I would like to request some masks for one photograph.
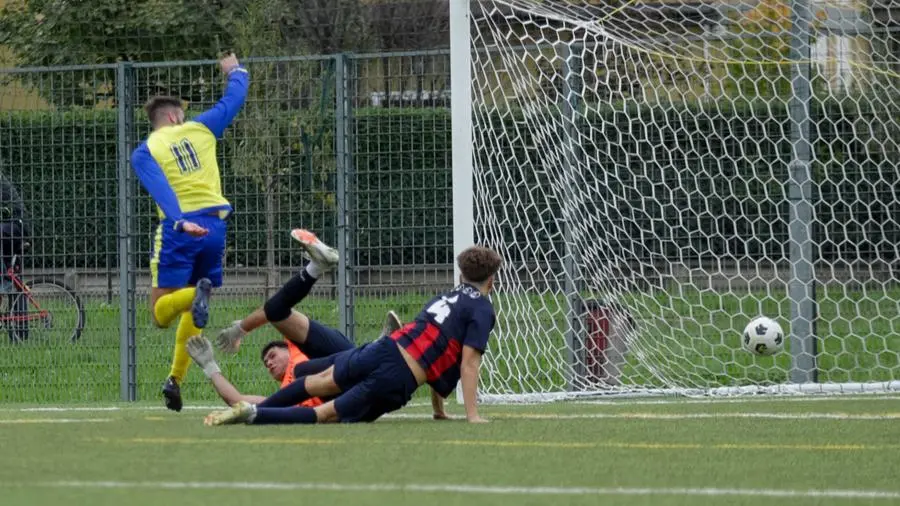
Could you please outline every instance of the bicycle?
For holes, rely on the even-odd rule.
[[[72,343],[76,342],[81,336],[85,321],[84,307],[77,293],[63,282],[51,276],[40,276],[27,281],[20,278],[21,268],[18,255],[13,255],[9,265],[4,267],[5,271],[0,287],[0,309],[4,298],[8,301],[8,306],[0,315],[0,325],[6,328],[11,342],[18,343],[33,338],[43,341],[57,341],[66,340]],[[23,253],[30,247],[30,243],[23,243]]]

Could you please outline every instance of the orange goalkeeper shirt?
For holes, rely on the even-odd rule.
[[[289,363],[280,386],[283,388],[291,383],[295,380],[294,371],[295,366],[310,359],[299,349],[296,344],[289,340],[285,339],[290,355]],[[298,406],[311,407],[315,407],[322,404],[322,402],[318,397],[313,397],[299,404]]]

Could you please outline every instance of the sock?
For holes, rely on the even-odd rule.
[[[335,355],[332,355],[319,358],[311,359],[301,362],[294,366],[294,377],[298,378],[302,376],[307,376],[321,373],[333,365],[335,360]]]
[[[307,391],[305,385],[306,376],[295,379],[297,380],[282,388],[257,405],[257,407],[273,408],[280,407],[286,407],[293,406],[307,400],[312,397]]]
[[[167,328],[177,316],[190,309],[192,303],[196,292],[195,287],[187,287],[163,296],[158,299],[154,307],[154,314],[157,322],[162,327]]]
[[[291,309],[308,295],[317,280],[317,279],[305,269],[294,276],[266,301],[263,307],[267,321],[272,322],[279,322],[289,317],[291,313]]]
[[[305,407],[273,408],[271,407],[267,408],[257,406],[255,417],[252,420],[251,424],[313,424],[317,423],[317,415],[314,408]]]
[[[195,326],[190,311],[185,311],[182,315],[176,331],[176,337],[170,376],[174,377],[180,386],[191,363],[191,359],[186,348],[186,343],[189,338],[195,336],[200,335],[202,331]]]
[[[323,269],[316,262],[311,260],[306,266],[305,270],[313,279],[317,279],[321,277],[323,273]]]

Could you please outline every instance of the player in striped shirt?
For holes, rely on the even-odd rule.
[[[502,261],[498,253],[488,248],[476,246],[463,251],[457,259],[461,273],[460,285],[428,302],[413,322],[374,342],[328,357],[309,361],[306,369],[310,374],[300,378],[258,404],[238,402],[231,409],[213,412],[204,419],[207,426],[239,423],[268,424],[351,422],[370,422],[405,405],[419,386],[428,383],[432,389],[432,400],[435,419],[446,418],[443,401],[461,379],[467,419],[474,423],[486,422],[477,411],[477,392],[481,359],[495,323],[495,312],[488,298]],[[311,397],[334,397],[334,399],[314,408],[293,406]]]
[[[327,326],[292,308],[306,297],[322,274],[332,270],[337,266],[339,256],[338,251],[319,240],[313,232],[303,229],[293,229],[290,234],[304,249],[309,262],[274,294],[268,299],[264,305],[242,321],[235,322],[220,333],[217,342],[224,352],[236,352],[241,342],[248,332],[242,328],[248,321],[258,323],[247,328],[256,328],[269,319],[284,337],[284,341],[273,341],[265,345],[261,353],[261,360],[272,378],[285,387],[298,377],[307,375],[308,360],[325,357],[354,348],[352,342],[338,330]],[[242,401],[257,403],[266,399],[262,396],[243,394],[225,378],[215,360],[211,343],[201,335],[188,339],[187,348],[192,359],[201,367],[219,396],[229,405]],[[388,311],[381,335],[388,335],[401,327],[401,323],[394,311]],[[300,403],[304,406],[314,407],[322,403],[319,398],[313,397]]]

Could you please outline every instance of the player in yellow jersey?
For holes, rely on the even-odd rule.
[[[132,152],[131,162],[142,185],[157,203],[160,222],[153,241],[151,264],[152,283],[150,305],[153,321],[158,327],[167,328],[180,316],[171,371],[162,389],[166,407],[179,412],[183,405],[180,388],[191,360],[186,349],[186,341],[191,337],[199,335],[208,322],[210,288],[222,286],[222,262],[225,249],[226,219],[233,209],[222,193],[219,169],[216,157],[216,143],[244,105],[249,85],[249,75],[234,55],[228,55],[218,62],[228,81],[223,97],[210,109],[187,122],[180,98],[155,96],[145,107],[153,130],[148,139]]]

